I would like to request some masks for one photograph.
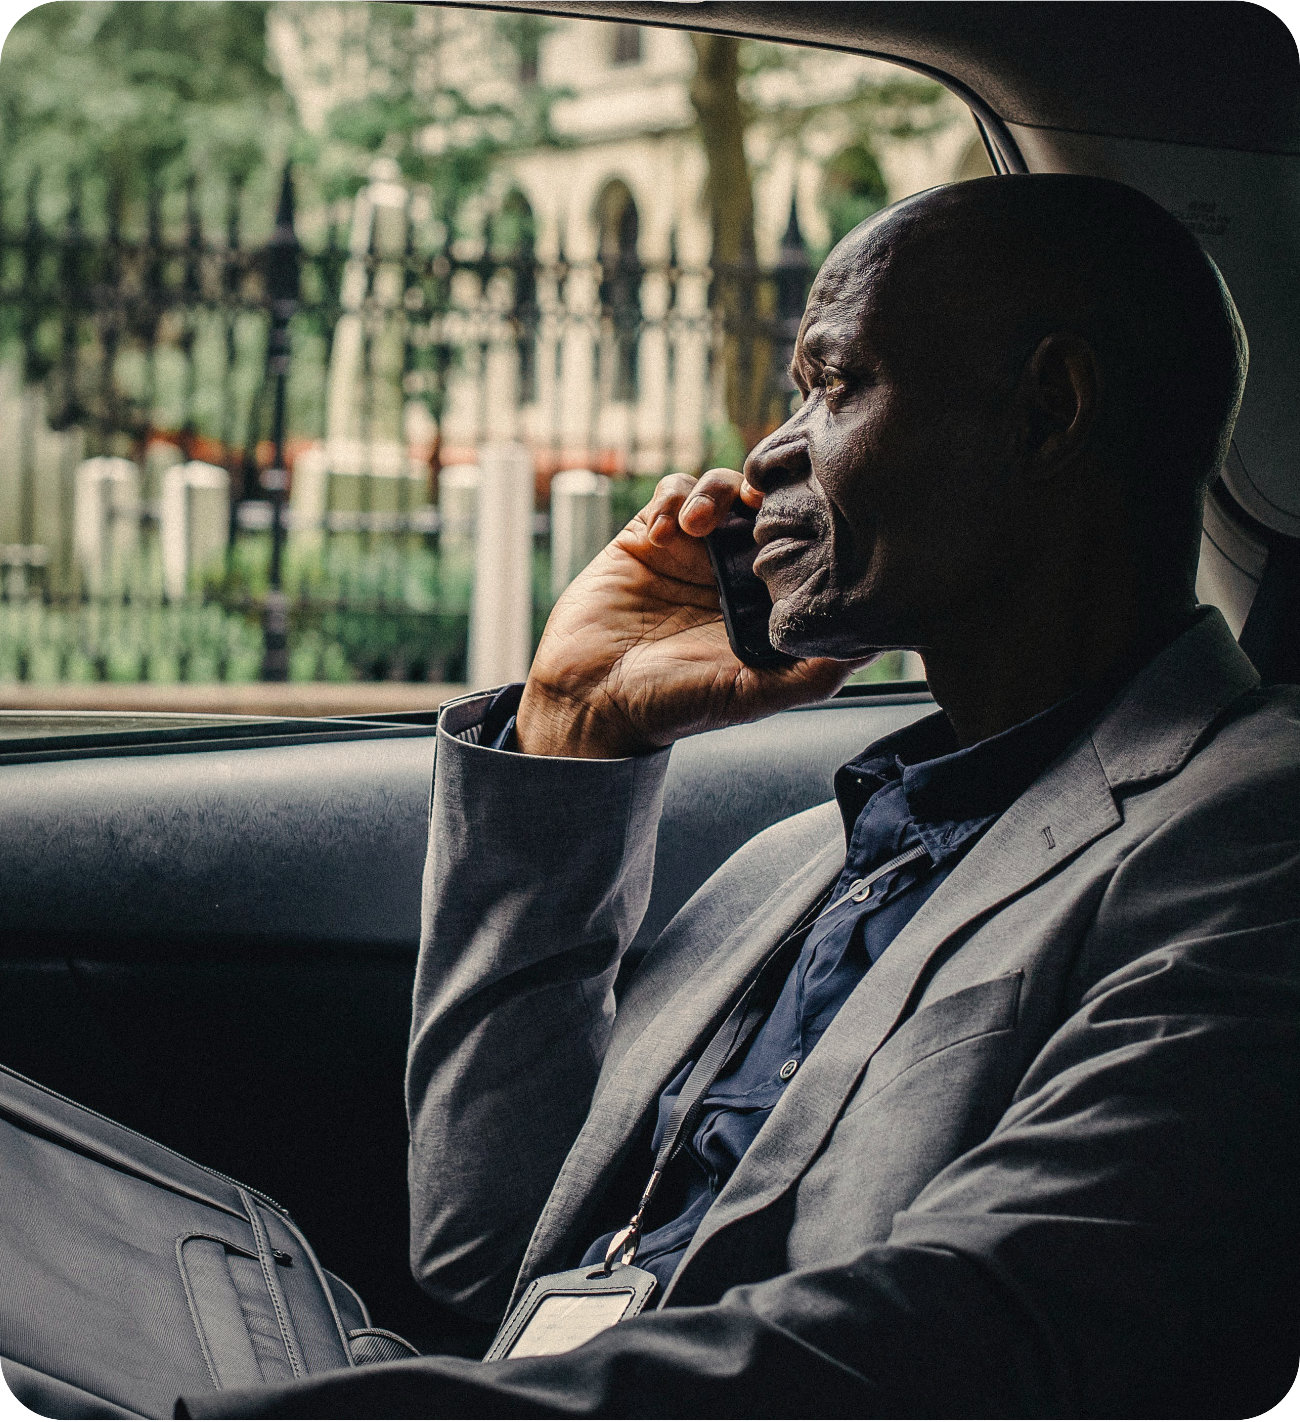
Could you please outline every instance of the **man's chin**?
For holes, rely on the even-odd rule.
[[[863,645],[860,638],[848,634],[843,618],[819,612],[815,609],[793,607],[788,600],[780,599],[775,604],[769,622],[769,637],[777,650],[797,658],[824,657],[839,660],[858,660],[885,649]]]
[[[843,661],[867,661],[888,651],[914,648],[914,641],[892,637],[885,628],[864,626],[856,619],[850,619],[842,609],[820,608],[815,603],[799,605],[794,599],[779,598],[775,603],[769,622],[769,638],[777,650],[798,658],[822,657]]]

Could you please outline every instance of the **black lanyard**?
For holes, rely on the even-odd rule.
[[[604,1271],[609,1274],[616,1262],[628,1266],[635,1259],[641,1240],[643,1218],[671,1161],[698,1124],[707,1095],[728,1060],[737,1052],[746,1049],[771,1011],[808,932],[819,919],[851,899],[860,903],[868,898],[875,880],[928,854],[920,845],[895,857],[852,884],[844,894],[823,908],[829,890],[808,910],[765,959],[693,1066],[675,1102],[648,1182],[629,1224],[613,1236],[605,1254]]]

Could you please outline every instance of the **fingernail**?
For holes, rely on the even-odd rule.
[[[653,521],[649,529],[649,537],[652,542],[658,542],[669,534],[675,522],[671,515],[665,514],[660,514]]]
[[[703,496],[697,495],[693,495],[687,499],[682,508],[682,516],[686,516],[694,510],[702,509],[708,501]]]

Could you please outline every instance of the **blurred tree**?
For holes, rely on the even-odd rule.
[[[706,33],[691,33],[696,63],[689,90],[707,163],[706,198],[712,230],[715,277],[714,302],[724,318],[723,377],[728,428],[714,432],[712,458],[734,460],[736,448],[750,448],[781,415],[779,382],[773,378],[774,345],[764,333],[772,295],[755,279],[756,255],[752,168],[746,148],[746,131],[759,113],[773,134],[773,151],[785,146],[803,152],[805,134],[826,120],[824,107],[806,102],[820,56],[784,46]],[[954,121],[955,111],[943,103],[947,91],[935,81],[895,73],[878,79],[863,77],[850,100],[837,96],[832,106],[840,123],[846,115],[858,137],[827,165],[822,198],[834,242],[889,201],[888,189],[873,148],[881,136],[897,139],[931,135]],[[770,93],[761,107],[753,101],[753,86],[773,71],[787,71],[797,78],[788,101]]]
[[[688,88],[707,161],[706,195],[711,226],[714,285],[711,305],[723,316],[723,383],[728,420],[748,448],[761,437],[764,419],[763,400],[770,361],[768,343],[759,339],[757,321],[759,311],[752,178],[744,145],[748,116],[740,94],[740,41],[730,36],[695,31],[690,34],[697,64]],[[713,459],[723,458],[721,446],[732,442],[725,433],[714,439]]]
[[[0,61],[0,171],[10,188],[22,188],[36,170],[59,186],[72,172],[100,175],[129,199],[149,184],[178,178],[188,171],[245,181],[270,158],[282,158],[289,141],[290,109],[277,78],[267,68],[265,37],[267,4],[257,0],[214,0],[201,4],[162,0],[144,4],[113,0],[57,0],[22,15],[10,31]]]
[[[277,24],[298,24],[304,51],[313,27],[319,35],[327,10],[336,10],[350,49],[362,52],[345,77],[340,66],[339,98],[329,104],[322,123],[304,124],[311,134],[299,141],[326,201],[352,196],[364,183],[375,157],[392,158],[406,182],[429,190],[437,216],[454,229],[466,199],[483,188],[499,155],[507,149],[556,142],[550,127],[550,105],[559,92],[538,82],[540,43],[547,22],[527,15],[498,16],[491,26],[472,19],[467,37],[465,20],[422,6],[397,4],[342,5],[296,4],[277,11]]]

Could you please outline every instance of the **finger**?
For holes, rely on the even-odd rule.
[[[744,477],[737,471],[719,468],[709,470],[696,482],[679,515],[679,523],[686,532],[696,537],[704,537],[725,520],[741,492]]]
[[[646,527],[650,541],[660,547],[676,534],[679,510],[690,495],[697,481],[694,477],[683,473],[673,473],[660,480],[650,501],[638,516]]]

